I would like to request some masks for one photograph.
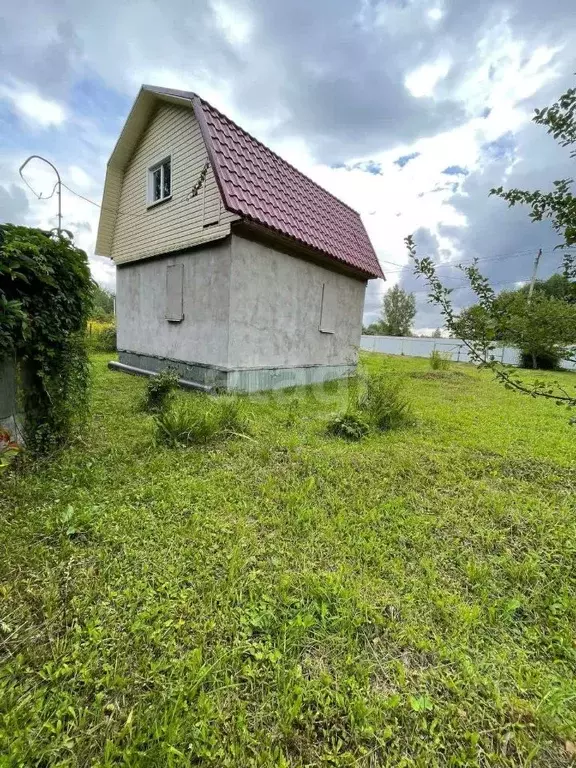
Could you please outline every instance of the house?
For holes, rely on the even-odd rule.
[[[323,381],[348,375],[355,369],[367,280],[384,276],[359,215],[290,165],[194,93],[144,85],[140,90],[108,163],[96,248],[97,255],[110,256],[117,266],[117,315],[119,362],[110,364],[126,371],[148,373],[175,366],[183,379],[200,387],[253,391]]]

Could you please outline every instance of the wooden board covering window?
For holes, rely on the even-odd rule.
[[[175,264],[167,267],[166,276],[166,320],[173,322],[180,322],[183,318],[183,274],[184,264]]]

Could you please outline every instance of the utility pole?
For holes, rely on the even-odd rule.
[[[62,229],[61,195],[61,190],[62,184],[60,175],[55,165],[44,157],[37,155],[30,155],[19,168],[19,175],[25,183],[38,198],[38,199],[42,199],[42,194],[38,195],[26,180],[22,172],[26,165],[33,159],[38,159],[49,165],[54,171],[57,177],[57,181],[55,187],[57,189],[58,209],[58,224],[57,231],[59,235],[61,235]],[[54,192],[53,188],[52,195]]]
[[[529,289],[527,300],[527,307],[531,306],[530,305],[533,293],[540,259],[542,255],[542,250],[540,247],[535,258],[533,272]],[[536,370],[537,368],[537,359],[536,355],[534,351],[532,351],[532,359],[533,369]]]
[[[531,301],[533,293],[540,259],[542,255],[542,249],[540,248],[535,258],[533,272],[530,285],[528,294],[527,303],[529,305]]]

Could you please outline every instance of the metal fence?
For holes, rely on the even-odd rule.
[[[401,355],[419,357],[428,357],[435,350],[447,355],[455,362],[472,362],[464,343],[456,339],[380,336],[361,335],[361,349],[395,355]],[[493,354],[496,359],[505,364],[514,365],[519,365],[519,350],[511,346],[499,346],[494,349]],[[562,367],[576,371],[576,363],[569,361],[562,361]]]

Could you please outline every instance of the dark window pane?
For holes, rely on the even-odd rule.
[[[153,201],[158,201],[161,197],[161,169],[159,168],[153,171],[153,176],[152,195]]]
[[[168,197],[171,193],[171,164],[168,160],[163,166],[164,171],[163,190],[163,197]]]

